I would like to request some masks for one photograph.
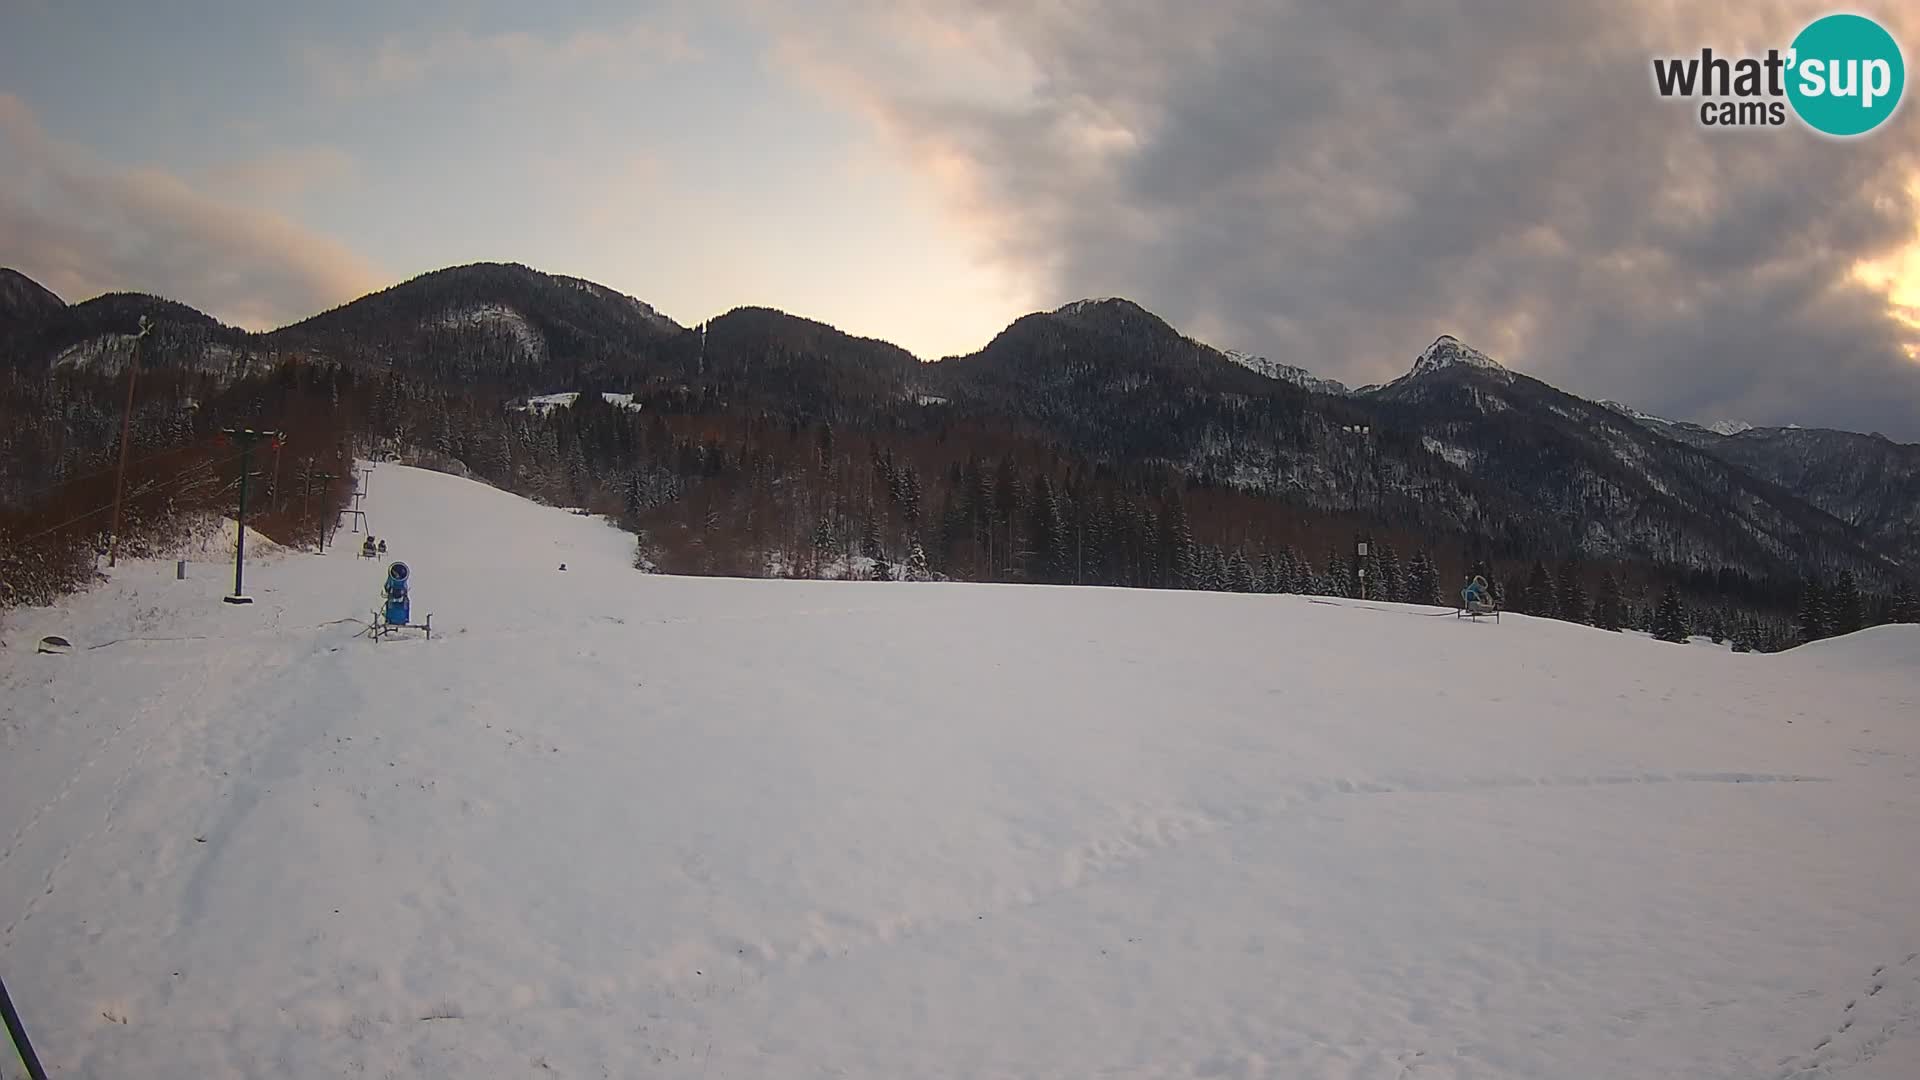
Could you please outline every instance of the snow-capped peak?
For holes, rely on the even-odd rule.
[[[1674,422],[1666,418],[1651,414],[1611,399],[1605,399],[1597,403],[1606,408],[1635,420],[1653,423],[1665,426],[1674,426]]]
[[[1121,299],[1117,297],[1103,297],[1101,298],[1087,298],[1070,302],[1054,310],[1054,314],[1061,315],[1078,315],[1108,304],[1113,303]]]
[[[1501,372],[1507,371],[1504,367],[1487,355],[1464,344],[1450,335],[1441,335],[1420,356],[1408,374],[1415,377],[1459,365],[1475,367]]]
[[[1754,425],[1745,421],[1733,420],[1721,420],[1706,426],[1709,430],[1724,436],[1733,436],[1752,429]]]
[[[1051,314],[1068,317],[1098,315],[1127,317],[1151,314],[1134,302],[1123,297],[1110,296],[1106,297],[1080,299],[1063,305]]]
[[[1298,366],[1279,362],[1234,349],[1227,349],[1222,354],[1229,360],[1268,378],[1291,383],[1315,392],[1344,396],[1350,393],[1347,387],[1336,380],[1319,377]]]

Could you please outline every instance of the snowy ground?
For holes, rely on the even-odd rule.
[[[222,606],[223,567],[141,563],[63,608],[9,614],[0,655],[0,969],[55,1077],[1269,1077],[1920,1077],[1920,632],[1891,627],[1777,656],[1736,655],[1512,617],[1495,626],[1304,598],[982,586],[675,579],[632,572],[626,534],[455,478],[382,465],[365,502],[373,528],[415,571],[415,613],[434,612],[435,640],[374,644],[358,638],[384,567],[354,558],[351,533],[326,557],[288,553],[250,569],[251,608]],[[67,657],[31,651],[49,631],[75,640]]]

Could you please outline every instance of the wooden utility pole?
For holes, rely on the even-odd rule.
[[[133,341],[128,368],[128,387],[115,489],[113,519],[108,551],[108,567],[116,566],[117,544],[122,522],[122,503],[130,443],[130,430],[135,398],[135,390],[142,342],[151,329],[151,323],[145,315],[139,318],[139,330]]]

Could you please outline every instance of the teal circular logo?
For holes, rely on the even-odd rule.
[[[1876,128],[1895,111],[1904,89],[1904,60],[1899,45],[1889,33],[1873,20],[1855,14],[1834,14],[1820,18],[1804,28],[1792,42],[1788,96],[1796,113],[1810,126],[1825,134],[1844,137],[1862,134]]]

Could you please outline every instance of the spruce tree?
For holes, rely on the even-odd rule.
[[[1852,571],[1846,569],[1841,574],[1829,599],[1828,607],[1831,633],[1837,635],[1854,633],[1863,627],[1863,602]]]
[[[1259,591],[1271,594],[1285,591],[1279,562],[1272,550],[1268,549],[1263,554],[1261,567],[1259,573]]]
[[[1652,633],[1657,640],[1685,644],[1688,636],[1688,629],[1681,599],[1676,586],[1668,585],[1662,596],[1652,622]]]
[[[1350,568],[1337,550],[1330,547],[1326,553],[1325,592],[1330,595],[1348,597],[1353,596],[1352,580]]]
[[[1591,622],[1592,618],[1584,588],[1581,583],[1578,564],[1569,560],[1560,570],[1558,591],[1559,617],[1572,623],[1585,624]]]
[[[1546,617],[1557,617],[1557,603],[1551,578],[1542,562],[1535,561],[1521,590],[1517,610],[1525,614]]]
[[[1829,621],[1825,596],[1817,580],[1809,579],[1802,587],[1800,604],[1796,619],[1802,641],[1809,642],[1823,639],[1828,635]]]
[[[1626,613],[1620,600],[1620,579],[1613,577],[1613,571],[1607,571],[1599,580],[1599,591],[1594,598],[1594,624],[1603,630],[1619,630],[1620,626],[1626,625]]]
[[[1229,560],[1223,549],[1210,547],[1208,571],[1208,588],[1212,591],[1226,591],[1229,587]]]
[[[1162,587],[1180,589],[1193,587],[1195,547],[1183,506],[1176,495],[1169,499],[1162,517],[1161,542],[1158,564],[1161,568]]]
[[[916,538],[911,543],[906,565],[907,580],[917,582],[925,582],[932,578],[925,551],[920,541]]]
[[[1303,578],[1303,569],[1297,555],[1291,547],[1284,547],[1279,555],[1278,586],[1277,591],[1282,593],[1297,594],[1304,591]]]
[[[1383,541],[1379,544],[1375,554],[1373,572],[1370,576],[1370,592],[1380,600],[1394,602],[1404,602],[1405,596],[1404,573],[1397,553],[1391,544]]]
[[[1404,585],[1405,602],[1434,606],[1440,605],[1438,572],[1426,550],[1417,550],[1409,564]]]
[[[1909,624],[1920,623],[1920,599],[1910,583],[1903,580],[1897,583],[1888,610],[1888,621],[1897,624]]]
[[[1734,633],[1731,648],[1734,653],[1747,653],[1753,651],[1755,635],[1752,625],[1744,621]]]
[[[1245,593],[1255,591],[1254,575],[1252,566],[1245,552],[1240,551],[1235,553],[1228,570],[1228,586],[1231,591]]]

